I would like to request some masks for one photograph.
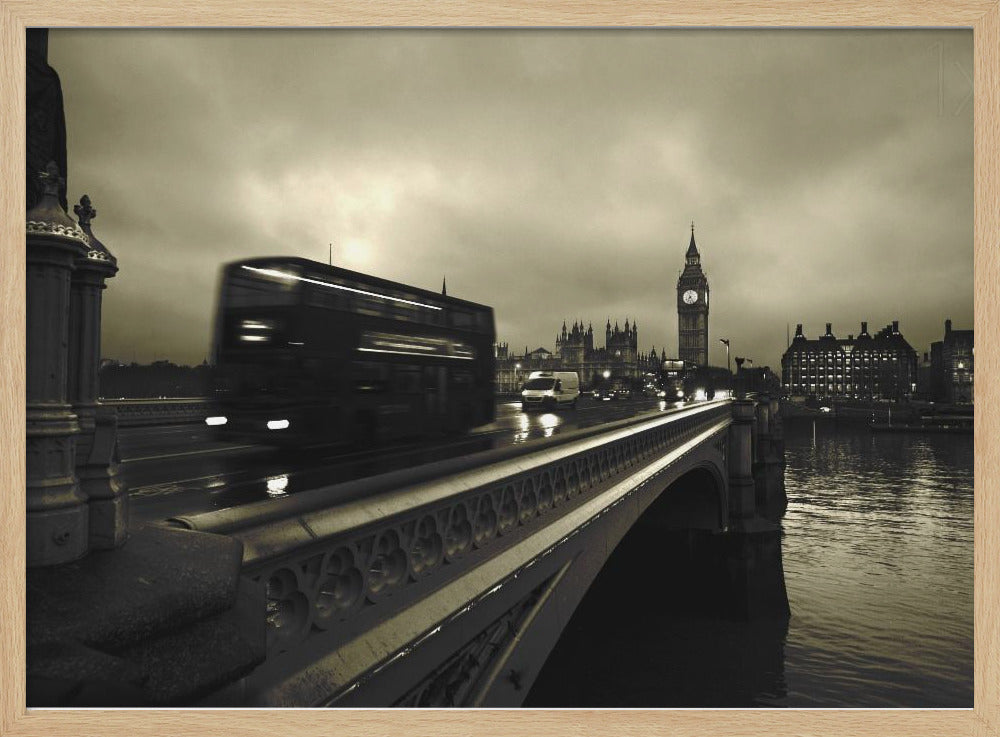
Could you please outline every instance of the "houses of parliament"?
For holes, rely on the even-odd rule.
[[[577,319],[568,327],[565,321],[556,336],[554,352],[542,347],[530,351],[526,345],[522,354],[512,353],[508,343],[502,342],[496,345],[497,390],[502,393],[516,392],[532,370],[570,370],[579,373],[582,387],[591,387],[606,380],[630,382],[638,381],[645,373],[657,373],[668,357],[666,349],[639,352],[638,325],[626,317],[623,327],[607,318],[605,325],[604,347],[596,347],[593,325]],[[708,326],[709,292],[708,281],[702,269],[692,224],[691,238],[685,257],[685,266],[677,281],[678,357],[690,365],[708,366]]]

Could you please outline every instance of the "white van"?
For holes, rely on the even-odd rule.
[[[528,379],[522,388],[522,410],[527,410],[533,408],[553,409],[557,406],[569,406],[575,408],[580,394],[579,387],[579,378],[577,372],[547,371],[535,371],[530,373]]]

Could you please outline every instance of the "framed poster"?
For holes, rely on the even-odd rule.
[[[117,9],[3,2],[3,195],[3,392],[4,555],[16,573],[3,590],[5,661],[3,734],[265,732],[280,724],[307,733],[462,734],[476,727],[517,732],[963,734],[997,731],[996,567],[995,346],[982,340],[979,382],[973,382],[973,329],[989,337],[996,322],[998,117],[997,3],[947,3],[938,7],[801,4],[783,9],[587,4],[484,8],[460,3],[430,10],[360,4],[243,9],[224,3]],[[722,627],[660,617],[662,601],[716,596],[714,585],[666,597],[658,577],[680,578],[653,550],[617,531],[603,538],[610,495],[576,529],[580,546],[491,622],[518,633],[494,647],[545,652],[529,675],[457,644],[441,692],[380,685],[375,676],[416,642],[396,619],[372,619],[383,629],[335,658],[360,661],[349,690],[326,694],[315,669],[261,681],[241,680],[222,697],[181,700],[169,708],[131,709],[128,700],[26,709],[25,580],[25,411],[26,301],[21,223],[26,143],[25,31],[47,28],[45,60],[59,75],[65,111],[65,207],[116,256],[121,273],[105,285],[100,357],[123,371],[103,400],[128,396],[129,367],[162,368],[159,386],[179,385],[221,361],[219,270],[227,262],[281,286],[267,297],[271,307],[295,294],[303,308],[354,311],[364,357],[340,368],[352,392],[386,393],[364,435],[374,443],[420,410],[420,428],[457,421],[447,397],[473,397],[476,372],[451,368],[481,354],[478,306],[489,305],[499,403],[488,418],[516,444],[587,431],[582,413],[630,423],[610,409],[664,400],[666,363],[690,374],[667,385],[692,413],[707,391],[781,393],[809,424],[788,427],[783,448],[790,505],[777,546],[780,586],[793,615],[775,627]],[[141,479],[132,512],[150,523],[171,515],[195,530],[232,531],[231,504],[204,505],[219,483],[236,489],[236,473],[132,434],[132,458],[162,455]],[[406,528],[428,561],[445,560],[464,576],[423,588],[439,597],[488,573],[486,557],[469,567],[455,551],[486,528],[499,537],[506,496],[427,522],[440,499],[424,491]],[[307,607],[359,608],[392,582],[399,539],[380,534],[322,552],[322,570],[341,565]],[[974,437],[877,435],[903,407],[946,405],[970,410],[978,386]],[[257,472],[260,517],[239,521],[244,550],[276,544],[264,530],[274,504],[297,491],[301,467]],[[285,314],[242,317],[232,341],[307,343],[286,330]],[[183,490],[195,506],[164,510],[187,462],[203,480]],[[420,637],[440,631],[447,605],[428,595]],[[829,431],[826,412],[865,414],[863,431]],[[283,598],[269,590],[271,620],[294,619],[296,591]],[[515,701],[488,689],[466,699],[458,683],[490,677]],[[452,310],[461,338],[448,337],[425,311]],[[366,511],[312,521],[367,530]],[[954,353],[933,401],[934,351]],[[544,598],[563,601],[558,627],[546,625]],[[839,480],[847,478],[866,495],[845,506]],[[729,379],[734,357],[740,384],[711,386],[715,366]],[[375,359],[386,353],[421,356],[389,368]],[[202,390],[167,388],[156,393],[168,403]],[[550,413],[522,414],[534,391]],[[730,439],[715,450],[727,463],[741,451]],[[407,547],[407,575],[419,585],[422,573]],[[583,568],[572,566],[603,545],[609,550]],[[211,411],[207,420],[235,425],[234,414]],[[389,694],[384,702],[351,697],[366,690]],[[688,534],[679,547],[713,552]],[[282,414],[266,432],[299,425]],[[659,629],[688,623],[672,641]],[[387,315],[415,330],[385,329]],[[350,599],[354,571],[365,591]],[[506,446],[487,450],[526,461]]]

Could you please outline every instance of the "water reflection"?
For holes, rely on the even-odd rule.
[[[786,667],[791,685],[787,706],[960,707],[972,705],[973,437],[954,435],[872,434],[863,426],[817,422],[816,447],[812,447],[812,423],[786,422],[786,486],[790,504],[784,520],[786,586],[795,613],[786,647]]]
[[[565,424],[565,418],[554,412],[550,412],[535,416],[522,411],[515,419],[516,427],[511,441],[515,444],[523,443],[536,438],[546,438],[551,437],[557,432],[559,427]]]
[[[539,417],[538,421],[543,431],[543,437],[551,437],[556,429],[562,422],[561,418],[557,415],[552,413],[546,413]]]
[[[592,605],[577,610],[525,704],[533,706],[627,707],[971,707],[973,679],[973,438],[959,435],[872,435],[865,426],[818,422],[814,448],[812,423],[785,422],[787,510],[782,521],[782,563],[792,618],[786,623],[736,622],[679,607],[692,598],[676,591],[676,581],[690,569],[674,554],[649,550],[627,565],[604,570],[584,599]]]

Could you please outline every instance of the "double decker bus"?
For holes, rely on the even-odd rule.
[[[495,419],[495,328],[492,308],[441,294],[301,258],[277,257],[237,261],[223,267],[218,299],[213,350],[215,369],[214,394],[219,412],[206,420],[223,437],[246,439],[277,445],[362,444],[387,439],[462,432]]]
[[[684,380],[689,368],[682,359],[668,359],[662,362],[660,380],[662,390],[665,392],[665,396],[668,401],[674,401],[678,399],[683,399],[685,395],[684,386]]]

